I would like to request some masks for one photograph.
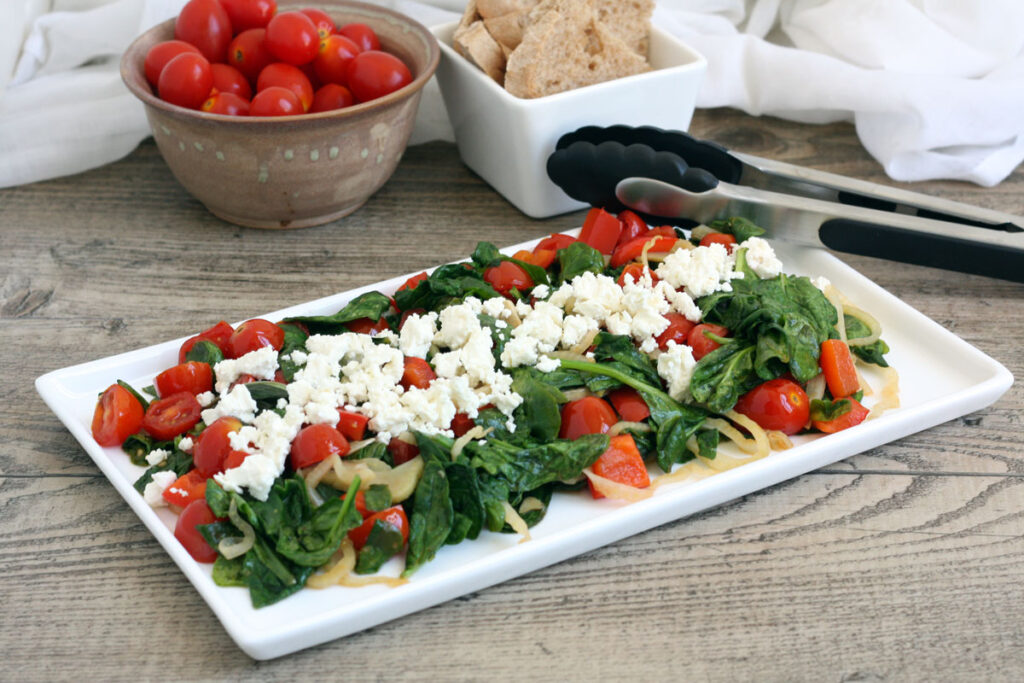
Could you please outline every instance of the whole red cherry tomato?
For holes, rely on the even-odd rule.
[[[559,438],[568,439],[574,439],[587,434],[599,434],[606,433],[618,420],[614,410],[607,402],[595,396],[588,396],[565,404],[562,409],[561,416],[562,421],[559,433]]]
[[[304,111],[309,109],[313,102],[314,92],[313,86],[303,71],[292,65],[281,62],[277,62],[269,65],[262,70],[257,81],[257,91],[261,92],[267,88],[276,86],[289,89],[298,97]]]
[[[217,114],[239,116],[247,116],[249,113],[250,104],[248,100],[230,92],[215,92],[201,105],[200,109],[205,112]]]
[[[217,63],[211,65],[211,69],[213,77],[213,88],[219,92],[229,92],[238,95],[247,100],[251,99],[252,89],[246,77],[236,68],[226,64]]]
[[[736,411],[750,418],[764,429],[781,431],[788,436],[801,431],[808,421],[810,408],[808,396],[799,384],[787,379],[777,378],[763,383],[740,397],[735,406]]]
[[[197,562],[206,563],[213,563],[218,556],[217,551],[209,546],[205,539],[195,527],[214,523],[217,519],[204,499],[198,499],[186,506],[177,519],[174,531],[174,536]]]
[[[347,70],[350,63],[360,52],[359,47],[352,41],[344,36],[338,35],[329,35],[320,42],[318,55],[313,63],[315,72],[321,82],[345,85]]]
[[[307,8],[300,11],[305,14],[312,20],[321,41],[336,32],[336,26],[332,18],[325,12],[321,10],[313,8]]]
[[[251,83],[255,83],[262,69],[274,61],[274,58],[266,47],[264,40],[266,32],[264,28],[248,29],[234,37],[228,48],[227,63],[235,67],[244,74]]]
[[[307,15],[297,11],[277,13],[266,26],[266,45],[270,52],[278,59],[293,65],[299,65],[309,63],[317,56],[320,39],[315,24]]]
[[[226,55],[228,46],[232,39],[233,29],[229,16],[219,0],[189,0],[178,15],[175,25],[175,38],[194,45],[211,62],[223,62]]]
[[[322,461],[334,454],[343,457],[348,454],[350,446],[346,438],[334,427],[328,424],[317,424],[302,428],[292,443],[290,455],[292,467],[296,469],[308,467]]]
[[[91,425],[92,434],[97,443],[105,447],[121,445],[127,437],[138,431],[142,423],[144,411],[140,402],[125,388],[117,384],[112,384],[101,396],[96,405]]]
[[[231,358],[237,358],[268,345],[278,351],[282,348],[284,340],[284,332],[279,326],[264,319],[251,319],[239,325],[232,335],[228,343]]]
[[[342,35],[348,38],[358,45],[361,51],[380,50],[381,48],[379,39],[374,30],[365,24],[359,23],[351,23],[341,27],[337,32]]]
[[[727,337],[729,334],[729,330],[723,326],[712,324],[702,323],[693,327],[690,331],[687,337],[687,343],[691,348],[695,360],[699,360],[709,353],[720,347],[720,344],[706,336],[705,331],[719,337]]]
[[[199,422],[202,409],[195,396],[187,391],[182,391],[153,401],[146,410],[142,422],[142,426],[144,430],[159,440],[169,440],[189,430]]]
[[[195,46],[180,40],[170,40],[156,44],[147,52],[144,62],[144,70],[147,81],[154,87],[158,86],[159,76],[164,66],[172,59],[180,54],[188,52],[201,54]]]
[[[196,110],[207,98],[213,86],[212,70],[208,61],[200,54],[185,52],[170,60],[162,70],[158,83],[158,93],[161,99],[176,105]]]
[[[220,0],[231,21],[235,34],[254,28],[264,28],[276,12],[276,0]]]
[[[186,391],[194,395],[213,390],[213,373],[209,364],[202,362],[190,361],[170,368],[157,375],[153,381],[160,397],[166,397],[179,392]]]
[[[315,113],[345,108],[354,104],[354,98],[349,90],[344,86],[332,83],[328,83],[320,88],[314,93],[313,102],[309,109],[309,113]]]
[[[533,287],[533,281],[523,268],[511,261],[502,261],[497,265],[486,269],[483,274],[483,279],[492,285],[496,291],[505,296],[514,288],[520,291]]]
[[[358,54],[349,64],[346,76],[346,84],[360,103],[379,98],[397,90],[412,82],[412,76],[407,66],[395,56],[381,51],[371,50]]]
[[[233,417],[221,417],[206,427],[195,439],[193,449],[193,459],[195,467],[207,478],[225,470],[226,461],[234,450],[230,441],[230,435],[240,430],[242,426],[241,421]]]
[[[669,321],[668,327],[661,333],[656,338],[659,348],[663,350],[667,350],[669,341],[674,341],[677,345],[687,344],[691,331],[695,328],[695,323],[691,322],[681,314],[677,313],[668,313],[663,316]]]
[[[280,116],[299,115],[304,113],[302,102],[294,92],[286,88],[278,86],[273,86],[257,93],[250,104],[249,116]]]

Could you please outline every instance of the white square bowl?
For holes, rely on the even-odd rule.
[[[587,205],[570,198],[546,176],[546,162],[561,135],[586,125],[646,125],[684,131],[689,127],[706,64],[705,58],[669,33],[652,26],[648,57],[652,71],[534,99],[524,99],[513,96],[451,47],[456,22],[431,28],[441,46],[441,59],[436,73],[462,161],[527,216],[542,218],[577,210]]]

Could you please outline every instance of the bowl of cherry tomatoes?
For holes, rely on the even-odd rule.
[[[215,215],[234,224],[262,228],[299,228],[331,222],[356,210],[387,181],[397,166],[412,131],[422,89],[437,68],[440,49],[432,33],[413,19],[384,7],[343,0],[318,0],[316,5],[281,6],[274,0],[189,0],[178,16],[146,31],[131,44],[121,60],[121,75],[129,90],[142,101],[157,146],[177,181]]]

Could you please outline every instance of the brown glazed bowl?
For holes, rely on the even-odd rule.
[[[129,46],[121,61],[121,75],[129,90],[144,103],[149,124],[161,154],[180,184],[217,216],[234,224],[262,228],[298,228],[326,223],[355,211],[388,180],[397,166],[411,133],[422,89],[437,67],[440,51],[435,37],[421,24],[401,14],[379,6],[341,0],[317,0],[311,4],[328,12],[338,25],[355,22],[368,24],[378,35],[383,49],[402,59],[413,74],[412,83],[381,98],[340,110],[286,117],[237,117],[213,114],[172,105],[156,97],[145,78],[143,66],[146,53],[154,44],[174,38],[173,18],[146,31]],[[309,6],[280,7],[279,11]]]

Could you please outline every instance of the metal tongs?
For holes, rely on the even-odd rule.
[[[575,199],[616,212],[630,207],[649,222],[663,222],[667,219],[685,227],[733,216],[746,217],[768,231],[768,237],[846,252],[1024,282],[1024,217],[1016,216],[793,165],[729,151],[713,143],[698,140],[682,132],[617,126],[605,128],[585,127],[561,137],[546,166],[551,179]]]

